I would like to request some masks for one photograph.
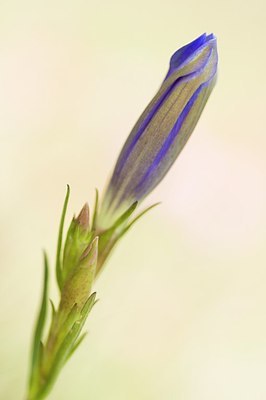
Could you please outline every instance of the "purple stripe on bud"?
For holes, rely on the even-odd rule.
[[[203,87],[199,87],[193,95],[183,110],[181,114],[170,133],[163,144],[156,156],[154,160],[147,170],[144,176],[137,186],[134,193],[140,197],[142,192],[145,190],[145,185],[154,171],[157,169],[163,159],[166,155],[175,138],[182,126],[183,121],[184,121],[192,107],[199,94]]]

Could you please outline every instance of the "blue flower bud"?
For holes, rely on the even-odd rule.
[[[195,127],[214,85],[216,78],[218,57],[215,36],[203,34],[194,41],[175,52],[171,58],[169,70],[158,92],[140,117],[130,134],[120,154],[103,200],[101,214],[112,218],[123,211],[136,201],[140,201],[152,191],[163,178],[176,159],[186,143]]]

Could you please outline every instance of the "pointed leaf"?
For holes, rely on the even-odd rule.
[[[111,229],[115,229],[128,220],[128,219],[132,214],[135,210],[137,208],[138,202],[136,201],[118,218],[111,228]]]
[[[69,185],[67,185],[67,190],[65,199],[62,212],[61,217],[59,228],[56,258],[56,273],[57,281],[60,291],[62,287],[62,259],[61,261],[62,255],[62,245],[63,231],[65,218],[68,202],[69,201],[70,189]]]
[[[82,320],[81,318],[81,320],[85,322],[86,319],[89,313],[93,307],[97,302],[96,297],[96,292],[92,293],[83,307],[81,311]]]
[[[46,253],[44,251],[44,277],[43,290],[41,304],[36,324],[34,335],[32,350],[31,372],[30,373],[30,387],[35,379],[38,371],[37,370],[40,358],[41,344],[42,336],[46,318],[47,307],[48,281],[49,270],[48,266],[48,262]]]
[[[96,220],[98,212],[99,198],[99,194],[98,189],[95,189],[95,198],[94,211],[92,221],[92,228],[90,229],[94,230],[95,228]]]

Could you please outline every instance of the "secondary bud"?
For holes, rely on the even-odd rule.
[[[63,284],[67,280],[70,273],[77,265],[85,250],[88,246],[92,238],[92,234],[90,230],[89,223],[89,207],[87,202],[83,207],[77,218],[73,218],[68,231],[65,243],[63,257],[62,272],[62,276]]]
[[[88,298],[90,294],[92,285],[94,280],[97,263],[98,249],[98,237],[96,237],[87,247],[80,258],[77,265],[68,278],[63,288],[62,292],[61,307],[64,309],[70,310],[76,304],[78,310],[81,310]]]

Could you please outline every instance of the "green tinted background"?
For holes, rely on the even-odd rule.
[[[162,199],[162,204],[139,222],[118,247],[96,285],[99,300],[88,321],[89,336],[63,372],[51,396],[51,400],[85,399],[132,400],[261,400],[266,398],[266,293],[265,243],[266,237],[265,82],[266,5],[264,0],[184,1],[83,1],[2,1],[0,7],[0,267],[1,271],[0,398],[5,400],[22,399],[24,395],[31,333],[40,293],[42,274],[42,247],[47,248],[53,265],[58,225],[66,184],[70,184],[72,190],[68,219],[88,200],[92,204],[96,185],[102,191],[121,147],[132,126],[157,89],[166,72],[170,56],[176,49],[204,32],[213,32],[217,35],[220,61],[218,84],[190,141],[168,176],[146,201],[145,206]],[[52,296],[56,298],[56,287],[52,285]]]

